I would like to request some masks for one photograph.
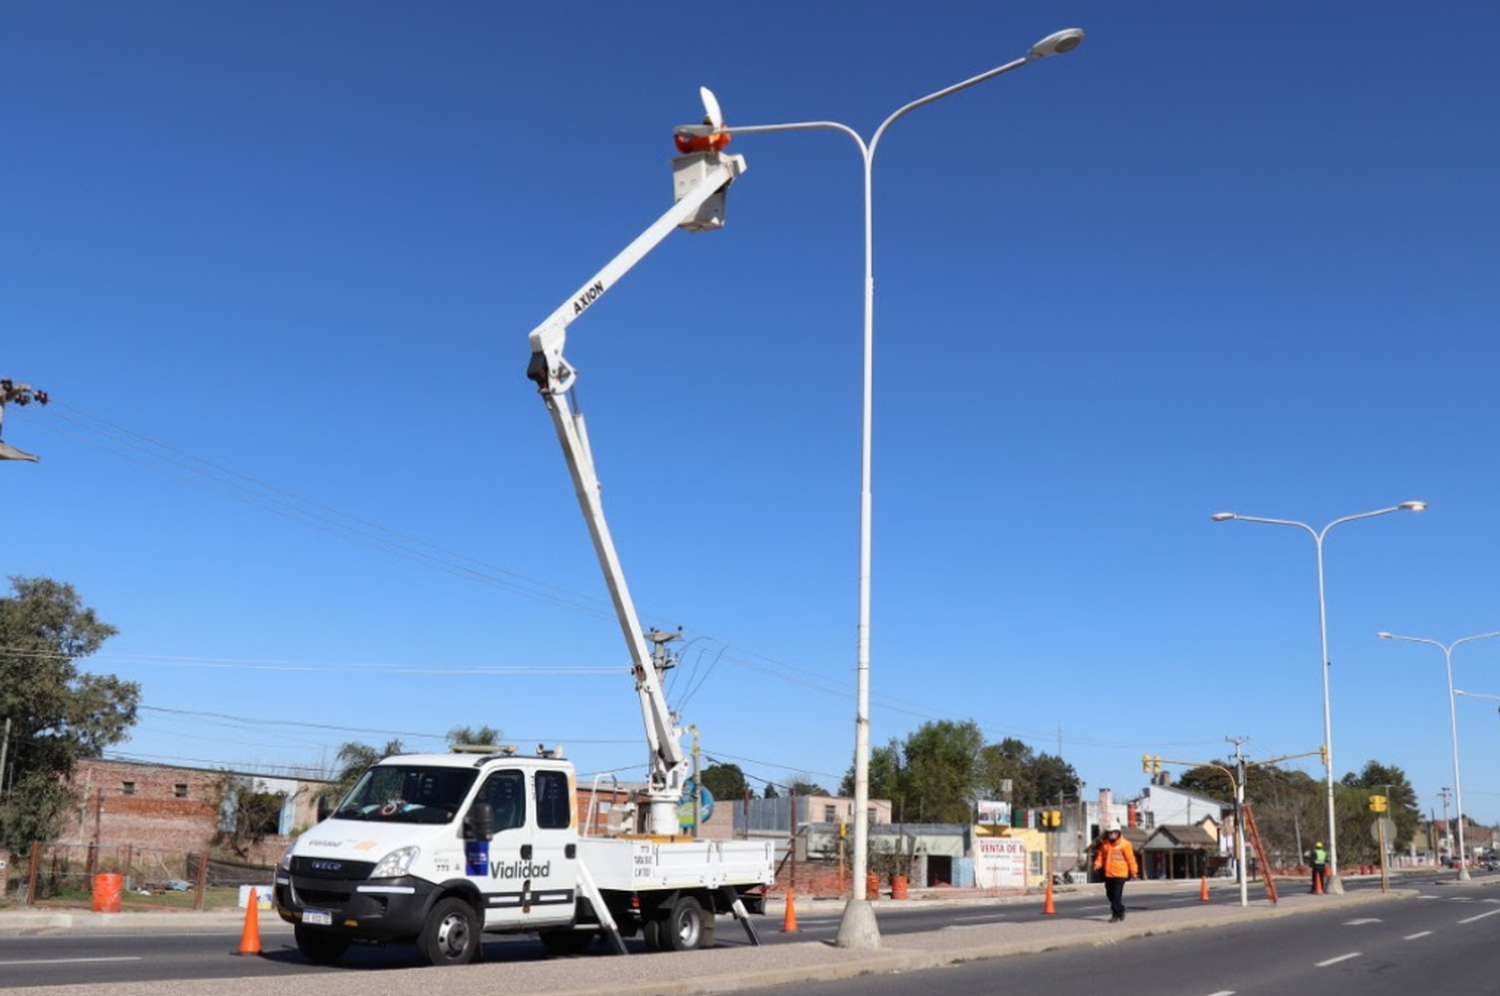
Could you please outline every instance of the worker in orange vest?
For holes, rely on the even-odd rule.
[[[1093,869],[1103,871],[1107,896],[1112,910],[1111,922],[1122,922],[1125,918],[1125,907],[1123,901],[1124,883],[1132,877],[1140,877],[1139,867],[1131,843],[1123,838],[1118,823],[1111,823],[1106,826],[1104,837],[1100,843],[1093,862]]]

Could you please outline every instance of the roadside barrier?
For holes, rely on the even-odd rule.
[[[120,913],[123,887],[123,875],[111,873],[103,873],[94,875],[91,908],[93,912]]]

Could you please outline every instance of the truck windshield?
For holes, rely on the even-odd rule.
[[[372,767],[361,778],[334,814],[337,819],[429,824],[446,824],[454,819],[477,776],[476,769],[389,764]]]

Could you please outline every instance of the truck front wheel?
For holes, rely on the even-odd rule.
[[[300,952],[311,961],[318,964],[328,964],[334,962],[346,952],[351,943],[351,937],[333,931],[314,928],[296,924],[294,928],[295,942]]]
[[[431,965],[460,965],[470,963],[478,953],[481,939],[478,918],[473,907],[461,898],[449,897],[438,902],[432,909],[416,942],[418,956],[425,963]]]

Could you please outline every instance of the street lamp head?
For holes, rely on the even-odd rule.
[[[1032,46],[1029,53],[1029,59],[1040,59],[1051,55],[1065,53],[1077,48],[1084,38],[1084,30],[1077,28],[1070,28],[1055,32],[1042,39]]]
[[[1390,639],[1394,638],[1392,633],[1382,631],[1382,632],[1377,633],[1377,637],[1381,639]]]
[[[1233,520],[1237,518],[1237,514],[1230,512],[1219,512],[1221,513],[1216,513],[1211,516],[1212,521],[1217,522],[1221,522]]]
[[[1409,501],[1401,503],[1398,507],[1400,510],[1417,511],[1422,511],[1426,509],[1427,505],[1426,501]]]

